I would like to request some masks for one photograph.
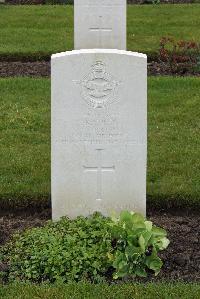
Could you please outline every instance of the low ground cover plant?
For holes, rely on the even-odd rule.
[[[1,248],[0,253],[0,263],[5,265],[5,271],[0,272],[2,281],[13,281],[17,280],[24,281],[41,282],[45,281],[52,282],[58,281],[67,282],[86,280],[94,282],[100,282],[106,279],[115,279],[132,276],[146,277],[150,273],[158,274],[162,266],[162,260],[158,257],[158,252],[167,248],[169,241],[166,236],[166,231],[153,225],[151,221],[147,221],[141,214],[131,212],[122,211],[119,218],[104,217],[100,213],[96,213],[86,218],[80,216],[73,220],[64,217],[60,221],[56,222],[49,221],[44,227],[29,229],[21,234],[16,234],[11,241]]]
[[[159,59],[164,62],[167,63],[170,69],[171,73],[175,73],[180,72],[184,74],[185,72],[190,71],[199,72],[200,70],[200,44],[192,40],[188,41],[184,40],[176,40],[175,38],[171,37],[164,37],[160,40]]]

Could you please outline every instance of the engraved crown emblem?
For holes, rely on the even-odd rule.
[[[105,72],[105,64],[103,62],[99,61],[96,62],[96,63],[92,65],[93,70],[96,74],[97,73]]]
[[[120,82],[113,79],[113,78],[110,74],[106,72],[106,64],[101,61],[96,61],[91,67],[91,72],[80,81],[75,82],[79,84],[80,84],[82,88],[81,93],[82,96],[88,105],[94,108],[103,108],[107,105],[115,100],[115,91],[117,86]]]

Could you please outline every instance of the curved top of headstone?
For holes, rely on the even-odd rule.
[[[112,49],[84,49],[80,50],[77,50],[62,52],[54,54],[51,57],[52,59],[59,58],[67,56],[85,54],[96,54],[94,53],[103,54],[116,54],[121,55],[134,56],[134,57],[147,59],[147,55],[142,53],[135,52],[122,50]]]

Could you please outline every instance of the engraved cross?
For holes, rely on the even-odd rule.
[[[96,172],[97,174],[97,192],[96,199],[97,201],[101,201],[102,199],[102,173],[105,172],[114,172],[115,170],[115,166],[107,166],[109,167],[102,166],[102,153],[103,149],[96,149],[97,153],[97,166],[83,166],[85,172]]]
[[[111,32],[112,30],[112,28],[106,27],[104,27],[102,23],[103,17],[101,16],[99,16],[98,21],[99,25],[98,23],[98,26],[90,28],[90,31],[95,32],[99,33],[98,34],[98,39],[99,47],[103,46],[102,45],[102,32]]]

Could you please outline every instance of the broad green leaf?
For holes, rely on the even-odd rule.
[[[157,256],[152,255],[147,257],[146,256],[145,263],[148,267],[150,269],[154,271],[156,276],[160,271],[161,268],[163,264],[162,260]]]
[[[134,234],[131,235],[131,233],[130,235],[128,231],[127,241],[128,245],[133,246],[131,245],[135,246],[139,245],[138,244],[137,236]]]
[[[144,231],[145,229],[146,231],[146,227],[144,223],[140,222],[136,223],[134,223],[132,228],[134,232],[134,233],[138,234],[138,230]]]
[[[125,222],[132,222],[132,216],[130,212],[128,211],[122,211],[120,214],[120,221]]]
[[[139,238],[138,242],[143,252],[145,252],[145,240],[142,234]]]
[[[161,228],[153,226],[152,230],[153,236],[165,237],[167,234],[165,230]]]
[[[131,257],[131,256],[135,254],[139,254],[139,255],[143,252],[141,248],[139,247],[131,246],[127,246],[125,250],[125,254]]]
[[[159,262],[157,259],[157,261],[153,261],[151,264],[150,270],[151,269],[155,271],[155,276],[157,276],[158,275],[163,264],[163,263],[159,258]]]
[[[119,263],[124,260],[126,260],[125,254],[121,253],[122,252],[117,251],[114,257],[113,267],[116,268],[118,268]]]
[[[137,266],[135,270],[135,274],[140,277],[147,277],[147,274],[144,268],[142,268],[139,266]]]
[[[121,261],[118,265],[118,269],[122,270],[123,269],[126,267],[127,267],[127,262],[125,260]]]
[[[146,227],[147,230],[150,231],[152,230],[152,222],[150,221],[145,221],[144,223]]]
[[[152,233],[148,231],[146,231],[142,233],[142,235],[145,241],[145,247],[146,247],[152,235]]]
[[[111,230],[112,237],[117,239],[126,238],[126,232],[122,227],[118,225],[114,225]]]
[[[159,245],[159,249],[162,250],[166,249],[168,246],[170,242],[169,239],[165,238],[167,237],[162,237],[164,238],[160,239]]]
[[[142,217],[144,216],[138,213],[134,213],[132,216],[132,219],[133,223],[141,223],[139,222],[144,223],[145,219],[146,218]]]

